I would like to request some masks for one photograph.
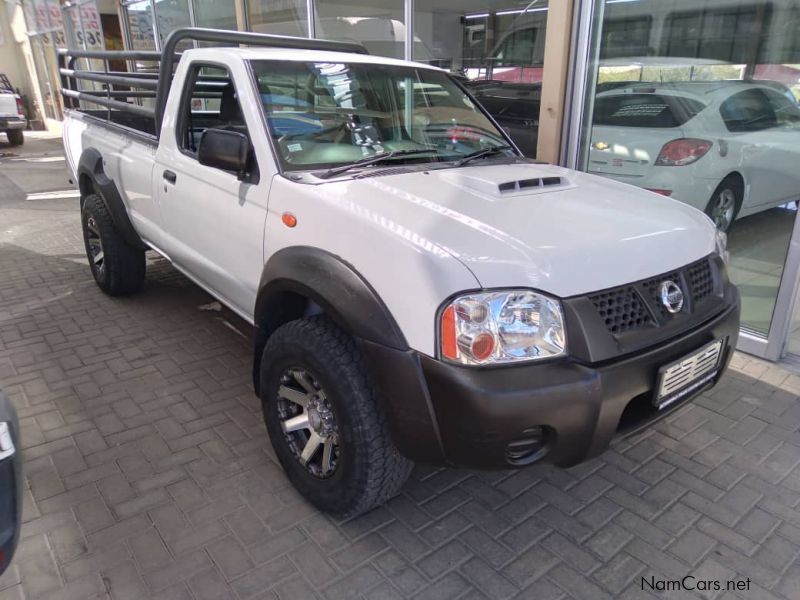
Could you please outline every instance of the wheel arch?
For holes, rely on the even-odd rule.
[[[307,246],[283,248],[272,256],[263,269],[254,312],[255,338],[253,377],[255,389],[259,391],[259,365],[262,351],[272,333],[279,327],[287,322],[322,312],[354,337],[404,351],[408,347],[405,338],[391,313],[378,294],[353,266],[340,257],[321,249]]]
[[[715,191],[726,181],[732,179],[737,180],[740,186],[741,192],[740,204],[739,209],[743,207],[747,198],[748,190],[748,183],[743,172],[738,169],[734,169],[721,178],[719,183]]]
[[[721,183],[728,179],[737,179],[740,183],[744,191],[746,187],[746,180],[744,175],[741,171],[737,170],[733,170],[726,175],[722,178]]]
[[[281,249],[269,259],[263,271],[254,313],[255,337],[253,380],[255,391],[260,397],[260,366],[263,349],[272,333],[285,322],[322,312],[355,338],[360,348],[371,379],[386,413],[394,444],[403,455],[412,460],[438,464],[447,462],[442,441],[418,353],[411,349],[390,311],[379,295],[355,267],[340,257],[318,248],[300,246]]]
[[[90,194],[97,194],[103,202],[111,216],[114,226],[126,242],[132,246],[142,249],[147,249],[147,245],[142,241],[131,222],[120,193],[114,181],[105,173],[103,155],[95,148],[86,148],[82,154],[76,170],[80,195],[80,204],[82,209],[84,200]]]

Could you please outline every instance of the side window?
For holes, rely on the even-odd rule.
[[[512,32],[505,40],[496,56],[497,66],[524,66],[533,64],[533,51],[538,32],[536,28],[532,27],[528,27]]]
[[[800,122],[800,106],[792,100],[789,100],[788,96],[772,90],[764,90],[765,95],[770,103],[775,115],[776,121],[778,126],[789,125],[794,125]],[[787,90],[787,95],[792,93]]]
[[[237,131],[249,135],[233,81],[226,69],[208,65],[195,65],[190,72],[183,95],[177,135],[179,147],[187,154],[196,157],[199,141],[204,131],[211,128]]]
[[[720,113],[728,130],[732,132],[753,132],[772,128],[777,125],[775,110],[762,89],[751,89],[736,94],[723,102],[720,108]]]
[[[648,15],[627,18],[606,19],[603,27],[600,59],[605,59],[621,57],[644,56],[648,55],[648,48],[653,18]]]

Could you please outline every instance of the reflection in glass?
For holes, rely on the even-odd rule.
[[[235,9],[233,2],[222,2],[218,0],[193,0],[194,17],[196,26],[220,29],[229,29],[233,30],[237,29]]]
[[[255,32],[303,37],[308,37],[306,0],[282,0],[278,3],[274,0],[250,0],[246,3],[247,7],[250,29]]]
[[[405,45],[404,4],[403,0],[385,0],[379,3],[366,0],[326,0],[316,4],[316,36],[322,38],[359,42],[372,54],[402,59],[405,55]]]
[[[147,51],[156,49],[154,34],[152,10],[151,4],[149,0],[145,0],[128,5],[126,9],[128,22],[133,50],[143,50]]]
[[[706,213],[719,228],[728,232],[731,257],[730,276],[743,293],[742,325],[761,334],[768,334],[800,193],[800,45],[796,34],[800,19],[800,4],[794,0],[755,3],[749,0],[680,0],[672,2],[653,0],[596,0],[598,20],[594,27],[593,78],[587,103],[587,129],[582,139],[583,165],[587,171],[641,187],[690,205]]]
[[[190,26],[190,17],[188,7],[188,0],[156,0],[155,7],[158,23],[158,32],[162,45],[172,31],[179,28]],[[179,49],[191,47],[191,42],[179,44]]]
[[[450,71],[467,86],[486,109],[510,135],[523,153],[532,157],[536,157],[545,38],[548,9],[547,0],[514,3],[507,0],[488,0],[484,2],[451,2],[444,0],[415,3],[414,22],[415,37],[413,53],[414,60],[433,64]]]

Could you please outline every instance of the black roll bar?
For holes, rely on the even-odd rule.
[[[176,29],[167,37],[161,52],[151,51],[107,51],[59,49],[58,56],[61,66],[60,73],[64,78],[63,95],[72,100],[71,107],[78,108],[77,100],[97,104],[104,107],[154,119],[156,136],[160,134],[166,104],[174,73],[175,61],[182,55],[177,50],[178,45],[185,40],[231,45],[255,46],[367,54],[366,48],[358,43],[214,29],[189,27]],[[110,60],[143,61],[159,62],[158,72],[129,72],[113,71],[108,68]],[[78,70],[74,67],[79,59],[93,59],[105,61],[105,71]],[[113,99],[122,97],[135,98],[155,98],[155,108],[146,107]],[[208,75],[198,82],[210,95],[214,87],[214,83],[228,80],[223,77]],[[77,81],[90,81],[103,84],[104,90],[80,90]],[[113,89],[115,86],[140,89],[123,90]]]
[[[132,114],[149,118],[155,118],[155,111],[151,108],[141,106],[107,98],[107,97],[98,96],[85,92],[67,89],[61,90],[65,97],[81,100]]]
[[[88,50],[68,49],[62,48],[57,50],[59,55],[72,57],[73,59],[82,58],[86,58],[102,60],[148,60],[157,61],[162,59],[162,53],[157,51],[128,51]]]
[[[157,77],[149,78],[133,77],[112,75],[102,72],[82,71],[78,71],[70,69],[60,69],[61,74],[70,78],[96,82],[112,85],[121,85],[125,86],[156,90],[159,85]]]

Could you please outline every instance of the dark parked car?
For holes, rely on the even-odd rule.
[[[532,158],[536,157],[540,107],[541,101],[541,83],[511,83],[500,81],[488,81],[478,80],[463,83],[481,104],[510,136],[525,155]]]
[[[18,539],[21,520],[22,506],[22,481],[21,454],[19,450],[19,428],[16,413],[12,404],[4,394],[0,391],[0,575],[4,572],[10,563],[14,553]]]

